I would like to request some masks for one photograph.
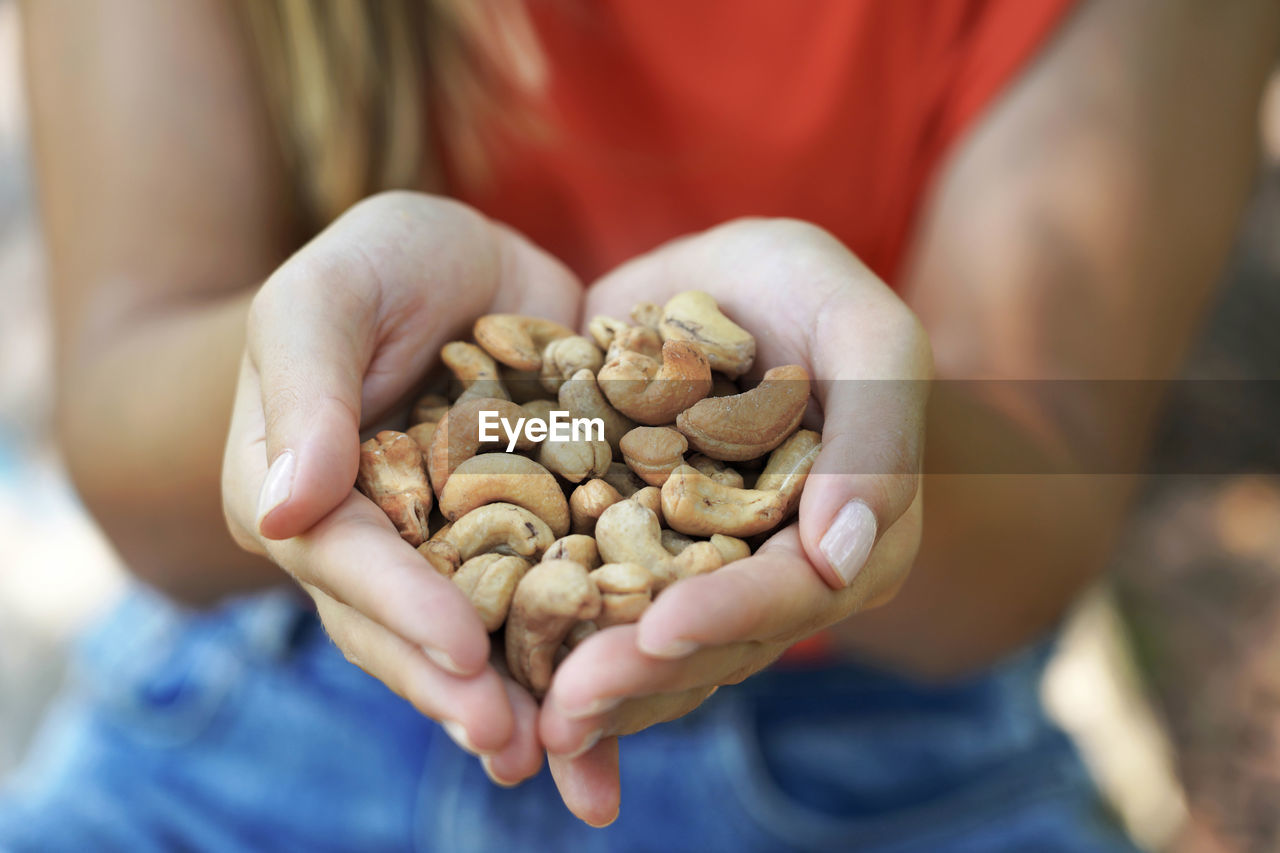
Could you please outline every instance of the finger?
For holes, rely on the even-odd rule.
[[[431,662],[422,651],[356,611],[312,587],[306,587],[316,603],[318,613],[331,639],[343,652],[349,661],[384,683],[425,715],[442,722],[453,739],[474,754],[495,753],[511,744],[516,727],[510,700],[502,679],[491,669],[473,677],[463,678],[445,672]]]
[[[497,294],[488,310],[492,313],[511,313],[545,317],[573,329],[578,323],[583,286],[574,274],[562,263],[536,246],[522,235],[506,226],[496,222],[491,224],[498,236],[503,258],[503,272]]]
[[[279,539],[299,534],[338,504],[354,481],[358,463],[358,433],[362,420],[375,418],[418,383],[442,343],[463,332],[476,317],[496,308],[528,309],[574,321],[580,286],[570,272],[532,244],[457,202],[410,193],[385,193],[355,206],[278,270],[256,295],[250,315],[247,349],[260,385],[269,469],[259,498],[258,525],[264,537]]]
[[[257,527],[264,538],[281,539],[300,534],[337,505],[351,488],[358,468],[362,386],[375,347],[378,312],[375,287],[365,284],[374,297],[360,291],[362,278],[340,264],[307,265],[296,258],[280,270],[258,293],[250,313],[247,348],[264,415],[267,471],[257,502]]]
[[[268,552],[272,559],[303,582],[314,586],[423,650],[435,663],[456,674],[471,675],[484,670],[489,654],[489,637],[476,611],[455,584],[435,571],[417,551],[402,540],[384,514],[364,496],[351,490],[343,504],[305,534],[282,542],[268,542]]]
[[[605,738],[577,757],[548,755],[548,763],[554,780],[566,806],[575,816],[594,827],[604,827],[616,820],[620,805],[620,792],[617,738]]]
[[[612,713],[608,731],[623,736],[641,731],[647,728],[685,716],[695,710],[718,690],[718,686],[694,688],[676,693],[658,695],[625,702]]]
[[[259,556],[266,556],[266,549],[258,529],[257,518],[258,497],[266,471],[265,448],[265,433],[256,374],[245,355],[242,359],[223,462],[221,486],[224,516],[230,532],[239,546]]]
[[[631,698],[680,693],[692,689],[706,691],[721,684],[737,682],[772,662],[785,647],[746,642],[707,648],[683,659],[662,659],[641,653],[637,647],[637,626],[628,624],[601,631],[578,646],[559,667],[544,703],[539,729],[541,740],[549,752],[574,753],[593,730],[601,730],[606,734],[620,733],[610,725],[613,712]]]
[[[563,730],[562,738],[567,746],[553,750],[551,744],[547,746],[549,756],[579,754],[603,738],[628,735],[683,716],[691,712],[717,690],[718,686],[701,686],[681,691],[649,695],[639,698],[626,700],[620,705],[607,713],[579,720],[566,720],[554,724]],[[545,730],[548,724],[544,723],[539,728]],[[548,714],[544,707],[544,720]]]
[[[919,500],[909,514],[883,535],[865,570],[847,589],[833,590],[813,571],[803,553],[794,524],[773,537],[754,556],[735,562],[715,572],[684,580],[666,589],[645,612],[637,624],[637,648],[645,654],[663,658],[689,657],[701,648],[747,642],[793,643],[859,610],[900,584],[910,556],[919,545]]]
[[[664,699],[653,706],[648,725],[672,718],[661,715],[684,706],[674,698],[693,691],[705,696],[721,684],[736,683],[768,665],[781,654],[786,645],[744,643],[707,648],[682,660],[660,659],[641,653],[636,647],[634,627],[605,631],[579,646],[558,670],[551,690],[544,701],[539,726],[539,736],[549,753],[574,754],[593,736],[619,734],[635,729],[623,728],[620,712],[634,701]]]
[[[740,220],[669,244],[622,266],[601,280],[589,293],[587,313],[624,313],[639,294],[660,301],[681,290],[696,288],[711,292],[727,316],[757,336],[756,374],[768,367],[795,362],[807,368],[824,417],[823,450],[814,466],[800,506],[801,535],[808,558],[833,589],[850,585],[877,540],[912,504],[918,485],[923,442],[924,414],[932,363],[926,335],[906,305],[846,248],[820,228],[790,220]]]
[[[877,298],[861,291],[884,289],[875,283],[834,292],[817,315],[817,326],[810,344],[815,394],[823,410],[822,449],[806,481],[800,504],[800,536],[809,559],[832,589],[848,587],[863,568],[876,542],[913,504],[919,485],[924,439],[925,411],[932,367],[927,342],[913,314],[894,297]],[[833,338],[842,327],[862,330],[852,341]]]
[[[536,701],[520,686],[509,680],[503,680],[515,720],[514,734],[506,746],[497,754],[481,757],[481,763],[490,779],[503,787],[511,787],[537,774],[543,763],[543,749],[537,735],[539,711]]]

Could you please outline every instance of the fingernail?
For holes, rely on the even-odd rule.
[[[843,582],[844,586],[848,586],[866,562],[876,537],[877,523],[874,514],[867,504],[859,500],[851,500],[843,506],[820,542],[821,551]]]
[[[609,819],[600,823],[594,823],[584,820],[585,823],[593,828],[601,829],[609,826],[615,822],[619,816],[620,812],[620,809],[615,811]]]
[[[605,713],[618,707],[622,701],[622,697],[611,697],[599,699],[583,707],[575,709],[566,709],[561,706],[561,711],[566,718],[573,720],[577,720]]]
[[[480,759],[481,766],[488,777],[494,784],[504,788],[512,788],[520,783],[517,781],[508,781],[498,777],[493,769],[491,756],[481,756]]]
[[[474,744],[471,740],[465,728],[460,724],[455,721],[442,721],[441,725],[450,738],[462,749],[473,755],[480,756],[481,752]]]
[[[295,456],[292,450],[286,449],[271,463],[261,489],[258,506],[257,521],[260,526],[263,519],[272,511],[287,500],[291,493],[295,471]]]
[[[429,647],[423,646],[422,650],[427,657],[437,666],[449,673],[460,676],[468,675],[454,660],[451,656],[441,650]]]
[[[571,760],[580,757],[595,746],[599,742],[603,735],[603,729],[597,729],[587,735],[582,744],[575,750],[564,757]]]
[[[674,639],[662,644],[649,644],[642,639],[637,642],[641,652],[652,657],[667,659],[679,659],[687,657],[694,653],[700,646],[695,642],[687,639]]]

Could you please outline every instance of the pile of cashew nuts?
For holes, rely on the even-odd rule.
[[[752,389],[741,392],[736,381],[752,367],[756,346],[753,336],[726,317],[709,294],[692,290],[672,297],[664,306],[643,302],[632,309],[633,324],[602,316],[591,319],[588,338],[549,320],[515,315],[486,315],[474,323],[475,343],[453,342],[444,346],[440,358],[453,374],[452,394],[427,394],[416,403],[406,432],[384,430],[362,445],[357,488],[374,501],[434,569],[453,580],[471,601],[490,633],[502,630],[509,673],[537,696],[547,691],[554,667],[572,647],[597,630],[638,620],[655,596],[671,584],[749,556],[752,546],[796,511],[804,481],[820,449],[820,434],[799,427],[810,397],[810,377],[800,365],[775,367]],[[481,442],[480,412],[495,412],[512,425],[522,418],[546,421],[553,410],[602,421],[603,437],[533,442],[524,431],[493,444]]]

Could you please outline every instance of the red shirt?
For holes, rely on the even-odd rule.
[[[550,139],[504,147],[492,164],[495,174],[485,187],[451,187],[455,195],[520,230],[589,280],[665,240],[746,215],[795,217],[818,224],[836,235],[888,282],[895,281],[929,182],[954,143],[1044,43],[1074,0],[529,0],[533,21],[551,70],[544,115],[551,129]]]
[[[549,141],[524,140],[501,148],[486,187],[452,186],[454,195],[521,231],[590,281],[619,263],[673,238],[746,215],[794,217],[820,225],[835,235],[886,281],[894,285],[924,196],[939,165],[956,141],[1044,43],[1074,0],[529,0],[535,27],[550,66],[550,85],[543,114],[551,129]],[[825,633],[790,649],[786,660],[825,659]]]

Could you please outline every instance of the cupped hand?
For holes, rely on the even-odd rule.
[[[913,314],[892,291],[831,236],[813,226],[789,220],[742,220],[666,245],[611,272],[588,291],[585,318],[601,313],[624,318],[635,301],[663,302],[670,294],[696,288],[713,294],[726,314],[757,337],[756,377],[768,367],[798,363],[809,371],[821,416],[823,447],[805,486],[797,522],[778,532],[752,557],[668,588],[636,624],[603,630],[577,647],[558,669],[539,716],[538,731],[566,805],[589,824],[611,822],[619,806],[617,737],[686,714],[723,684],[735,683],[768,665],[799,639],[891,598],[905,578],[918,548],[922,515],[919,482],[925,407],[932,364],[927,338]]]
[[[489,639],[472,606],[452,582],[433,571],[375,504],[351,488],[358,468],[360,432],[405,404],[445,342],[467,334],[475,317],[492,312],[528,313],[574,325],[581,297],[581,286],[567,269],[514,233],[453,201],[414,193],[387,193],[353,207],[277,270],[254,298],[223,468],[224,509],[233,535],[244,548],[266,555],[289,572],[312,598],[329,635],[346,656],[444,726],[463,747],[482,755],[491,776],[510,783],[534,774],[541,765],[542,749],[536,738],[536,702],[489,663]]]

